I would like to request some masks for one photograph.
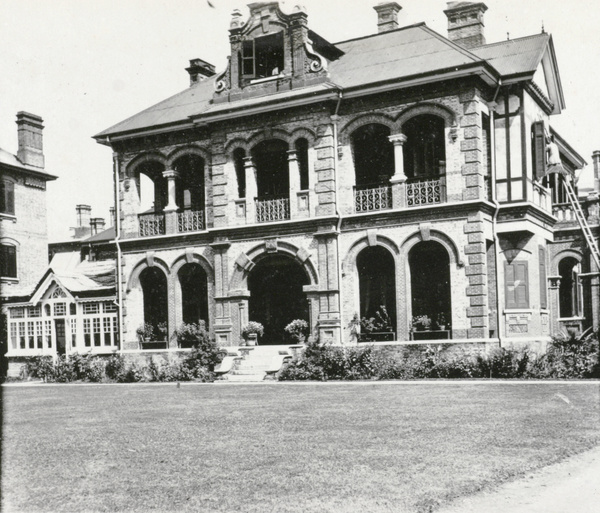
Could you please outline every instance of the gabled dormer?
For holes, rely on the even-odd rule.
[[[297,6],[291,14],[286,14],[281,11],[277,2],[260,2],[249,4],[250,18],[244,23],[239,9],[233,12],[230,27],[230,44],[231,50],[228,67],[216,80],[214,102],[231,101],[245,97],[258,96],[284,90],[295,89],[326,81],[328,76],[327,70],[329,62],[337,59],[344,53],[309,29],[307,23],[307,14],[302,7]]]

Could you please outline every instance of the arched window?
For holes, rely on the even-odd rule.
[[[300,190],[307,190],[309,187],[309,162],[308,149],[309,147],[307,139],[302,138],[295,141],[295,148],[297,156],[300,176]]]
[[[257,186],[258,199],[281,198],[287,198],[289,195],[289,185],[288,144],[282,140],[274,139],[259,142],[252,150],[252,158],[256,168]]]
[[[561,260],[558,267],[559,273],[561,277],[559,292],[559,302],[560,318],[580,317],[583,315],[583,288],[579,276],[581,269],[580,264],[574,257],[568,257]]]
[[[148,323],[153,326],[155,335],[158,337],[160,333],[159,326],[168,323],[168,317],[167,280],[164,273],[158,267],[151,267],[143,270],[140,274],[140,281],[143,293],[144,315],[144,323]]]
[[[393,145],[389,140],[390,130],[387,126],[378,124],[368,124],[356,129],[351,136],[357,189],[373,187],[379,185],[387,185],[395,170]]]
[[[423,114],[410,119],[402,126],[402,132],[406,135],[407,139],[404,145],[404,168],[407,178],[429,178],[439,176],[444,168],[445,156],[445,120],[432,114]]]
[[[204,210],[205,204],[205,163],[203,158],[193,154],[182,156],[175,161],[173,165],[174,170],[177,171],[179,176],[176,191],[176,198],[177,206],[181,209],[199,211]]]
[[[237,182],[238,198],[245,198],[246,194],[245,160],[246,154],[244,148],[237,148],[233,153],[233,158]]]
[[[203,268],[198,264],[190,263],[192,264],[186,264],[179,270],[178,275],[179,283],[181,290],[182,319],[185,324],[196,324],[200,321],[204,321],[207,326],[209,321],[208,310],[208,300],[207,277]]]
[[[451,298],[449,256],[448,251],[437,241],[423,241],[415,245],[409,252],[409,260],[411,284],[411,296],[413,329],[417,331],[438,330],[449,330],[451,323]]]
[[[396,297],[395,274],[395,263],[392,254],[382,246],[365,247],[358,255],[356,264],[358,273],[360,305],[360,318],[370,320],[362,326],[361,340],[385,340],[384,333],[395,332],[396,324]]]

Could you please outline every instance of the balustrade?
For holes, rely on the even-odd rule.
[[[359,188],[355,187],[354,194],[355,211],[358,213],[391,209],[392,207],[392,188],[388,185],[380,185],[373,187],[363,187]]]
[[[204,211],[186,210],[177,213],[177,219],[178,231],[182,232],[201,231],[205,229],[205,220]]]
[[[276,198],[272,199],[256,199],[256,221],[260,223],[265,222],[270,222],[286,220],[290,219],[290,202],[289,198]]]
[[[140,237],[147,237],[161,235],[165,234],[165,217],[163,213],[147,213],[147,214],[138,214],[139,224],[139,231]]]
[[[438,178],[436,179],[423,179],[413,180],[409,179],[406,184],[406,205],[409,207],[434,204],[442,203],[442,179]]]

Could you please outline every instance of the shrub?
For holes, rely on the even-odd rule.
[[[99,382],[103,380],[105,376],[105,364],[103,360],[97,356],[73,354],[69,357],[73,372],[73,380],[82,380],[94,382]]]
[[[53,360],[51,356],[34,356],[32,357],[27,357],[21,370],[21,378],[29,377],[42,379],[45,381],[52,380],[53,372]]]
[[[118,381],[118,377],[123,371],[125,364],[124,359],[122,355],[112,355],[107,361],[105,367],[105,371],[106,377],[112,380]]]
[[[600,378],[599,345],[599,334],[595,333],[581,338],[572,335],[568,337],[555,337],[548,346],[546,353],[538,358],[531,366],[529,372],[532,377],[565,379],[574,378]]]
[[[305,342],[308,336],[309,332],[309,328],[308,323],[304,320],[300,319],[296,319],[289,323],[285,328],[285,330],[296,343],[301,344]]]

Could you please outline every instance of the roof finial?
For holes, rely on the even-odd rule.
[[[508,31],[507,31],[506,35],[507,33],[507,40],[510,40],[510,35]]]
[[[544,22],[542,18],[542,22],[541,33],[544,34],[545,32]]]

